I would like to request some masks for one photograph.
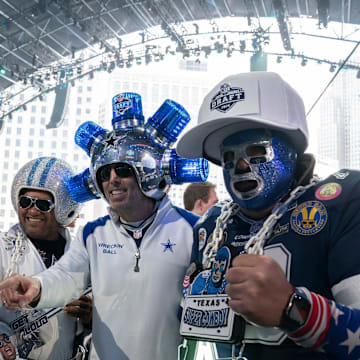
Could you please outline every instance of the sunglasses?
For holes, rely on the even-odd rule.
[[[102,182],[104,182],[109,181],[111,172],[112,168],[113,169],[118,177],[125,178],[132,177],[134,174],[132,168],[126,165],[122,164],[111,164],[103,167],[100,171],[100,178]]]
[[[5,347],[5,343],[11,343],[10,338],[5,334],[2,335],[2,337],[4,338],[0,339],[0,347],[1,349],[4,345]]]
[[[36,198],[29,196],[24,195],[20,196],[19,201],[18,203],[20,208],[25,209],[31,208],[34,205],[37,210],[44,213],[50,212],[55,206],[55,205],[52,200],[37,198]]]

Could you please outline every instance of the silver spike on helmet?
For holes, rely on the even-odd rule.
[[[82,206],[71,198],[66,186],[66,182],[74,175],[72,168],[63,160],[52,157],[40,157],[25,164],[16,174],[12,184],[11,195],[11,200],[16,212],[18,211],[18,201],[20,193],[24,189],[30,189],[50,192],[53,196],[55,204],[54,212],[57,222],[63,226],[69,225],[78,215]]]

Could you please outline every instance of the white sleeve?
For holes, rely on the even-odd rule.
[[[68,250],[55,265],[33,277],[40,279],[42,292],[40,301],[37,307],[40,308],[49,308],[62,306],[79,297],[89,283],[89,259],[87,250],[83,242],[83,229],[80,229],[77,234],[76,238],[72,241]]]
[[[340,282],[332,287],[332,293],[336,302],[340,303],[344,305],[353,307],[354,308],[360,309],[360,275],[355,275],[345,279]]]

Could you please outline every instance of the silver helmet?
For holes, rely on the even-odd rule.
[[[66,186],[66,183],[74,174],[70,166],[63,160],[52,157],[40,157],[25,164],[16,174],[12,184],[11,195],[12,203],[16,212],[18,211],[18,203],[20,192],[24,189],[31,189],[49,192],[53,196],[55,204],[54,210],[56,221],[63,226],[69,225],[78,215],[82,206],[71,198]]]
[[[145,196],[158,200],[164,196],[169,186],[161,169],[161,164],[164,153],[164,148],[156,144],[146,133],[142,128],[135,128],[125,131],[116,130],[104,133],[102,141],[96,145],[91,158],[90,173],[95,182],[98,192],[104,197],[101,180],[99,178],[99,169],[109,164],[118,163],[123,163],[131,166],[136,176],[140,189]]]

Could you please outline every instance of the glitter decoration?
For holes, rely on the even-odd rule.
[[[99,199],[100,197],[97,192],[95,185],[91,177],[89,169],[87,167],[83,172],[72,177],[66,184],[68,190],[71,197],[76,201],[80,203],[86,202],[95,199]]]
[[[149,118],[147,123],[145,126],[145,131],[157,142],[161,145],[168,147],[176,142],[177,138],[185,127],[190,121],[190,116],[188,113],[181,105],[174,101],[168,99],[164,101],[164,102],[151,118]]]
[[[42,157],[33,160],[25,164],[16,174],[12,183],[11,196],[12,203],[16,212],[18,211],[18,201],[19,195],[22,189],[30,189],[51,192],[55,202],[54,214],[56,219],[59,224],[65,226],[70,224],[78,215],[82,206],[74,200],[70,195],[67,189],[67,183],[74,175],[70,166],[63,160],[51,157]]]
[[[126,92],[117,95],[113,97],[112,102],[113,117],[112,121],[112,125],[114,130],[124,129],[129,129],[143,126],[144,122],[144,118],[143,114],[141,97],[138,93]]]
[[[142,122],[135,121],[127,122],[131,119],[141,120],[142,115],[141,96],[134,93],[123,93],[113,98],[113,131],[106,132],[95,123],[89,122],[80,125],[75,136],[75,142],[90,155],[91,159],[89,170],[85,170],[77,179],[73,178],[69,181],[68,187],[74,199],[81,202],[93,198],[99,194],[103,197],[102,188],[102,182],[97,180],[98,171],[105,165],[116,163],[125,163],[132,167],[136,176],[140,189],[145,196],[158,200],[166,194],[170,184],[180,184],[184,182],[202,182],[207,180],[209,163],[204,159],[186,159],[179,157],[174,149],[170,149],[181,132],[190,120],[190,116],[181,105],[169,99],[165,101],[144,126]],[[92,188],[86,184],[94,184],[96,191]]]
[[[169,182],[173,184],[179,184],[193,182],[203,182],[207,179],[209,172],[209,165],[206,159],[200,158],[192,159],[188,159],[181,157],[176,153],[175,149],[167,150],[167,152],[164,156],[165,159],[162,163],[162,168]]]

